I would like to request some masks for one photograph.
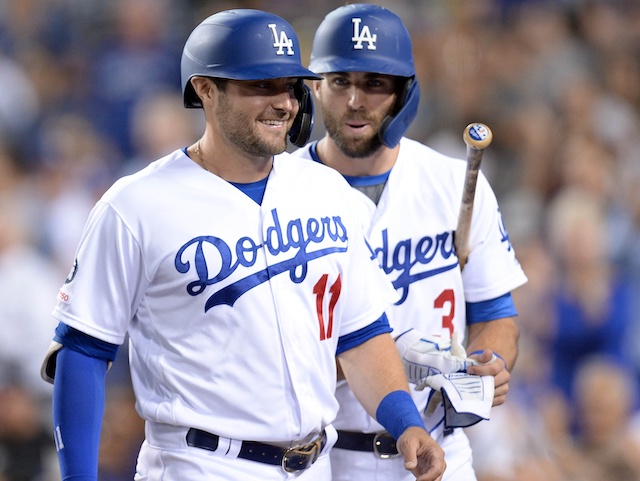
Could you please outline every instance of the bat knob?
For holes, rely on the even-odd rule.
[[[483,150],[488,147],[492,140],[492,132],[485,124],[479,123],[473,123],[468,125],[464,131],[463,136],[464,141],[467,146],[476,150]]]

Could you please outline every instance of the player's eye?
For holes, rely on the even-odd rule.
[[[291,83],[293,84],[288,84],[286,85],[286,89],[291,99],[296,98],[296,83]]]
[[[388,94],[392,93],[396,91],[396,84],[393,78],[387,77],[372,77],[367,80],[366,85],[367,90],[373,93],[381,93]]]
[[[335,77],[333,80],[333,84],[337,85],[335,86],[345,87],[349,85],[349,81],[347,78],[343,77]]]

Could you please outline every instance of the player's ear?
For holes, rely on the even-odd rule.
[[[320,95],[319,93],[321,85],[321,80],[313,80],[311,83],[311,90],[313,91],[314,97],[318,100],[320,100]]]
[[[202,101],[206,99],[211,99],[212,95],[213,83],[209,78],[201,76],[195,76],[190,79],[190,83],[196,96]]]

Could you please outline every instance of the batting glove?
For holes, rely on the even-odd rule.
[[[395,339],[396,345],[404,365],[406,374],[409,382],[416,384],[416,390],[423,390],[427,385],[425,379],[429,376],[440,374],[447,374],[464,371],[470,366],[478,362],[467,357],[465,349],[459,341],[458,334],[454,333],[451,339],[444,339],[438,336],[426,336],[412,328],[399,336]]]

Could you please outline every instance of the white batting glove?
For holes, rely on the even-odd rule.
[[[416,390],[423,390],[428,385],[423,381],[429,376],[440,374],[448,374],[461,371],[466,371],[467,367],[477,363],[477,361],[467,358],[465,350],[458,339],[457,333],[454,333],[451,340],[435,336],[425,336],[412,328],[399,336],[395,340],[397,348],[402,359],[409,382],[416,384]]]
[[[445,409],[445,427],[468,427],[484,419],[489,419],[494,395],[494,376],[480,376],[463,373],[455,373],[451,374],[443,374],[427,377],[424,381],[433,391],[424,413],[431,417],[446,396]]]

